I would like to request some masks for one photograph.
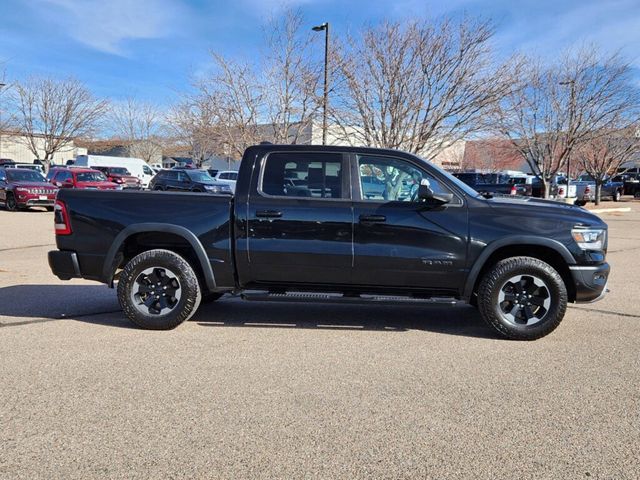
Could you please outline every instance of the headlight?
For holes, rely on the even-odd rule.
[[[212,193],[216,193],[231,194],[231,190],[230,186],[225,184],[220,184],[222,185],[206,185],[204,186],[205,190]]]
[[[603,250],[606,243],[606,229],[586,229],[572,229],[572,236],[580,248],[584,250]]]

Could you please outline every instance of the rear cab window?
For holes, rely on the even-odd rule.
[[[345,169],[346,161],[341,153],[320,152],[271,152],[263,160],[258,192],[263,196],[311,199],[321,199],[332,200],[349,198],[349,189],[346,182]]]

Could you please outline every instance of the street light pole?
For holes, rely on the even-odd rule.
[[[568,128],[571,129],[573,125],[573,120],[575,109],[575,79],[570,79],[568,80],[559,82],[559,85],[565,86],[570,84],[570,101],[569,124]],[[571,152],[570,152],[567,159],[567,194],[566,198],[568,199],[570,194],[570,185],[571,181],[570,176],[570,166]]]
[[[322,139],[322,144],[326,146],[327,130],[327,120],[328,98],[328,66],[329,44],[329,23],[325,21],[322,25],[312,27],[312,31],[325,31],[324,72],[324,83],[323,106],[323,116]]]

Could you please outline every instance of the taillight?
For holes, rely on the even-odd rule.
[[[510,195],[517,195],[517,190],[515,186],[516,185],[512,185],[510,192]]]
[[[558,190],[558,195],[562,196],[563,194],[564,196],[564,188],[560,187]]]
[[[62,201],[56,200],[54,207],[54,221],[55,231],[56,235],[68,235],[72,233],[70,222],[66,206]]]
[[[585,188],[584,192],[585,194],[589,194],[591,190],[589,186],[587,185]]]

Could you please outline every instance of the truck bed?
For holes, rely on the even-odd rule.
[[[75,251],[79,265],[84,277],[107,283],[111,282],[112,273],[138,246],[152,243],[154,248],[173,247],[184,241],[185,234],[192,242],[200,244],[210,265],[214,265],[218,283],[233,285],[233,265],[231,253],[231,219],[233,198],[226,195],[173,192],[125,191],[103,191],[60,189],[57,198],[65,204],[73,232],[69,235],[56,235],[58,249]],[[158,232],[153,226],[162,223],[162,234],[146,232]],[[129,236],[128,244],[123,242]]]

